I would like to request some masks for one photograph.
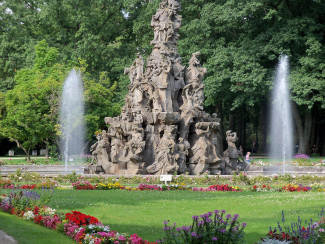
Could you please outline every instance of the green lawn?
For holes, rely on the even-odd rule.
[[[240,215],[239,222],[247,222],[246,233],[246,243],[255,243],[268,232],[270,225],[275,227],[282,218],[281,211],[284,210],[288,222],[297,220],[298,215],[304,220],[317,219],[317,215],[325,204],[325,192],[300,192],[296,193],[280,192],[202,192],[180,191],[122,191],[118,190],[98,191],[55,190],[53,199],[49,205],[59,211],[66,212],[77,210],[96,217],[106,225],[110,225],[112,230],[131,234],[136,233],[143,238],[153,241],[163,236],[163,221],[168,220],[172,223],[176,222],[178,226],[191,224],[193,215],[199,215],[209,211],[225,209],[227,213]],[[16,238],[21,243],[44,243],[44,239],[48,243],[71,243],[64,235],[10,215],[0,212],[0,228]],[[0,193],[9,192],[1,189]]]
[[[10,214],[0,211],[0,229],[4,230],[8,234],[12,236],[21,244],[59,244],[57,243],[64,244],[68,244],[77,243],[72,240],[66,236],[62,234],[39,225],[29,222]]]
[[[64,165],[65,163],[64,161],[56,159],[51,158],[47,159],[43,157],[31,157],[31,161],[29,162],[28,163],[26,157],[22,156],[21,157],[17,156],[18,157],[0,157],[0,165],[29,165],[33,164],[40,165]],[[75,158],[74,163],[86,163],[86,160],[82,159],[76,159]]]
[[[56,190],[55,195],[50,205],[60,211],[67,212],[73,210],[77,210],[96,217],[105,224],[108,224],[114,230],[131,234],[135,233],[148,240],[153,241],[163,236],[163,220],[170,220],[171,223],[175,222],[179,225],[190,225],[192,215],[199,215],[217,209],[225,209],[227,213],[240,215],[239,222],[247,222],[246,233],[246,243],[254,243],[267,233],[270,225],[275,227],[282,218],[281,214],[281,210],[285,211],[286,218],[290,221],[295,221],[299,215],[303,219],[316,218],[322,207],[325,207],[325,196],[324,192],[317,193],[313,192],[304,193],[254,192],[200,192],[178,191],[163,192],[155,191],[137,191],[133,192],[116,190],[106,191],[84,191]]]
[[[28,165],[32,164],[47,165],[61,165],[65,162],[54,159],[46,159],[43,157],[32,157],[31,160],[33,161],[29,162],[28,163],[25,156],[20,156],[22,157],[16,156],[18,157],[0,157],[0,166],[1,164],[6,165]]]

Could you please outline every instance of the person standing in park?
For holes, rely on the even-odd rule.
[[[246,157],[246,161],[247,163],[251,163],[250,158],[250,154],[252,153],[248,152],[247,151]]]

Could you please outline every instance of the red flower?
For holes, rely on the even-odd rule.
[[[40,214],[39,213],[40,208],[37,206],[36,205],[33,211],[33,214],[36,215]]]
[[[34,222],[38,224],[42,224],[43,218],[43,216],[42,215],[38,215],[34,217]]]
[[[77,211],[72,211],[72,213],[67,213],[66,216],[66,220],[69,220],[69,222],[73,222],[78,225],[80,226],[83,225],[95,224],[99,222],[98,219],[92,216],[83,214],[81,212]]]

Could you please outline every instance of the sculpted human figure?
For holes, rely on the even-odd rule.
[[[165,133],[161,139],[159,144],[156,150],[157,153],[155,158],[155,162],[147,168],[147,172],[153,174],[169,174],[174,172],[178,170],[179,166],[177,165],[177,161],[179,157],[178,153],[176,151],[177,147],[176,149],[175,137],[172,133],[169,132]]]
[[[98,142],[102,139],[101,134],[99,134],[96,136],[97,142],[90,147],[90,151],[92,154],[92,158],[91,165],[92,165],[98,162],[97,156],[100,151],[98,146]]]
[[[133,63],[129,68],[125,68],[124,72],[125,76],[127,74],[129,75],[130,83],[131,87],[134,83],[139,83],[141,80],[143,76],[144,62],[144,60],[140,53],[137,53],[137,57]]]
[[[204,96],[203,92],[204,86],[202,80],[206,72],[206,68],[201,68],[200,63],[198,59],[200,52],[195,52],[192,56],[190,60],[189,67],[186,74],[186,84],[182,91],[182,96],[183,104],[180,108],[181,112],[181,116],[183,120],[182,125],[182,136],[187,132],[191,123],[193,123],[193,117],[199,117],[203,109]]]
[[[134,122],[137,124],[142,124],[143,122],[143,117],[140,110],[139,110],[135,113],[134,118]]]
[[[178,147],[178,151],[179,157],[177,161],[179,166],[178,173],[182,174],[190,171],[186,165],[187,155],[188,157],[188,151],[190,148],[190,143],[182,138],[182,137],[179,138]]]
[[[121,148],[123,148],[122,137],[121,133],[112,126],[108,128],[108,134],[111,138],[111,150],[110,154],[111,158],[111,162],[116,163],[120,162],[119,161],[119,156],[121,153]]]
[[[193,85],[195,89],[196,87],[200,85],[203,78],[207,71],[206,68],[201,68],[201,66],[200,62],[198,58],[200,56],[200,52],[197,52],[193,53],[191,58],[189,62],[189,66],[187,74],[187,82],[190,83],[194,83]]]
[[[192,148],[191,148],[193,155],[190,159],[190,165],[191,173],[196,175],[205,172],[209,167],[207,154],[208,148],[208,143],[207,138],[210,127],[209,126],[205,127],[207,128],[201,127],[198,122],[195,126],[195,131],[198,137],[199,137]]]
[[[232,172],[233,171],[237,171],[239,166],[239,160],[237,159],[241,158],[242,162],[242,165],[240,165],[240,168],[243,169],[247,168],[248,166],[245,162],[243,155],[241,151],[236,148],[235,142],[238,140],[237,133],[230,130],[229,129],[226,133],[226,138],[228,146],[228,148],[224,153],[225,165],[224,174],[228,174]]]
[[[130,160],[136,162],[141,160],[139,156],[142,152],[145,146],[145,141],[143,141],[144,136],[144,132],[143,128],[139,128],[135,124],[131,133],[132,138],[125,144],[123,151],[123,160],[127,162],[128,161]]]
[[[151,25],[154,30],[154,40],[151,42],[154,43],[161,41],[165,41],[166,39],[166,31],[167,27],[168,13],[167,8],[168,6],[167,1],[163,1],[160,3],[160,7],[158,12],[154,15],[152,17]]]

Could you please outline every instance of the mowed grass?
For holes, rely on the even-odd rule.
[[[246,231],[246,243],[255,243],[268,232],[270,225],[276,228],[278,220],[280,223],[282,218],[281,211],[284,210],[287,222],[296,221],[298,216],[309,221],[310,218],[317,219],[317,215],[325,204],[325,196],[324,192],[299,192],[295,193],[275,192],[206,192],[172,191],[165,192],[155,191],[122,191],[118,190],[102,191],[90,191],[56,190],[50,206],[55,208],[59,211],[68,212],[73,210],[77,210],[96,217],[106,225],[110,225],[111,229],[124,233],[132,234],[136,233],[140,236],[151,241],[155,241],[163,236],[163,221],[168,220],[172,223],[176,222],[179,225],[191,225],[193,215],[199,215],[209,211],[225,209],[228,214],[240,214],[239,221],[247,223]]]
[[[0,228],[4,231],[9,235],[13,236],[20,244],[59,244],[57,243],[64,244],[70,244],[77,243],[66,236],[58,232],[33,223],[29,222],[10,214],[0,211]]]
[[[54,159],[46,159],[43,157],[31,157],[32,162],[27,162],[26,158],[24,156],[20,157],[19,156],[17,157],[0,157],[0,166],[1,164],[6,165],[29,165],[33,164],[42,165],[63,165],[64,163],[65,162],[61,161]]]

